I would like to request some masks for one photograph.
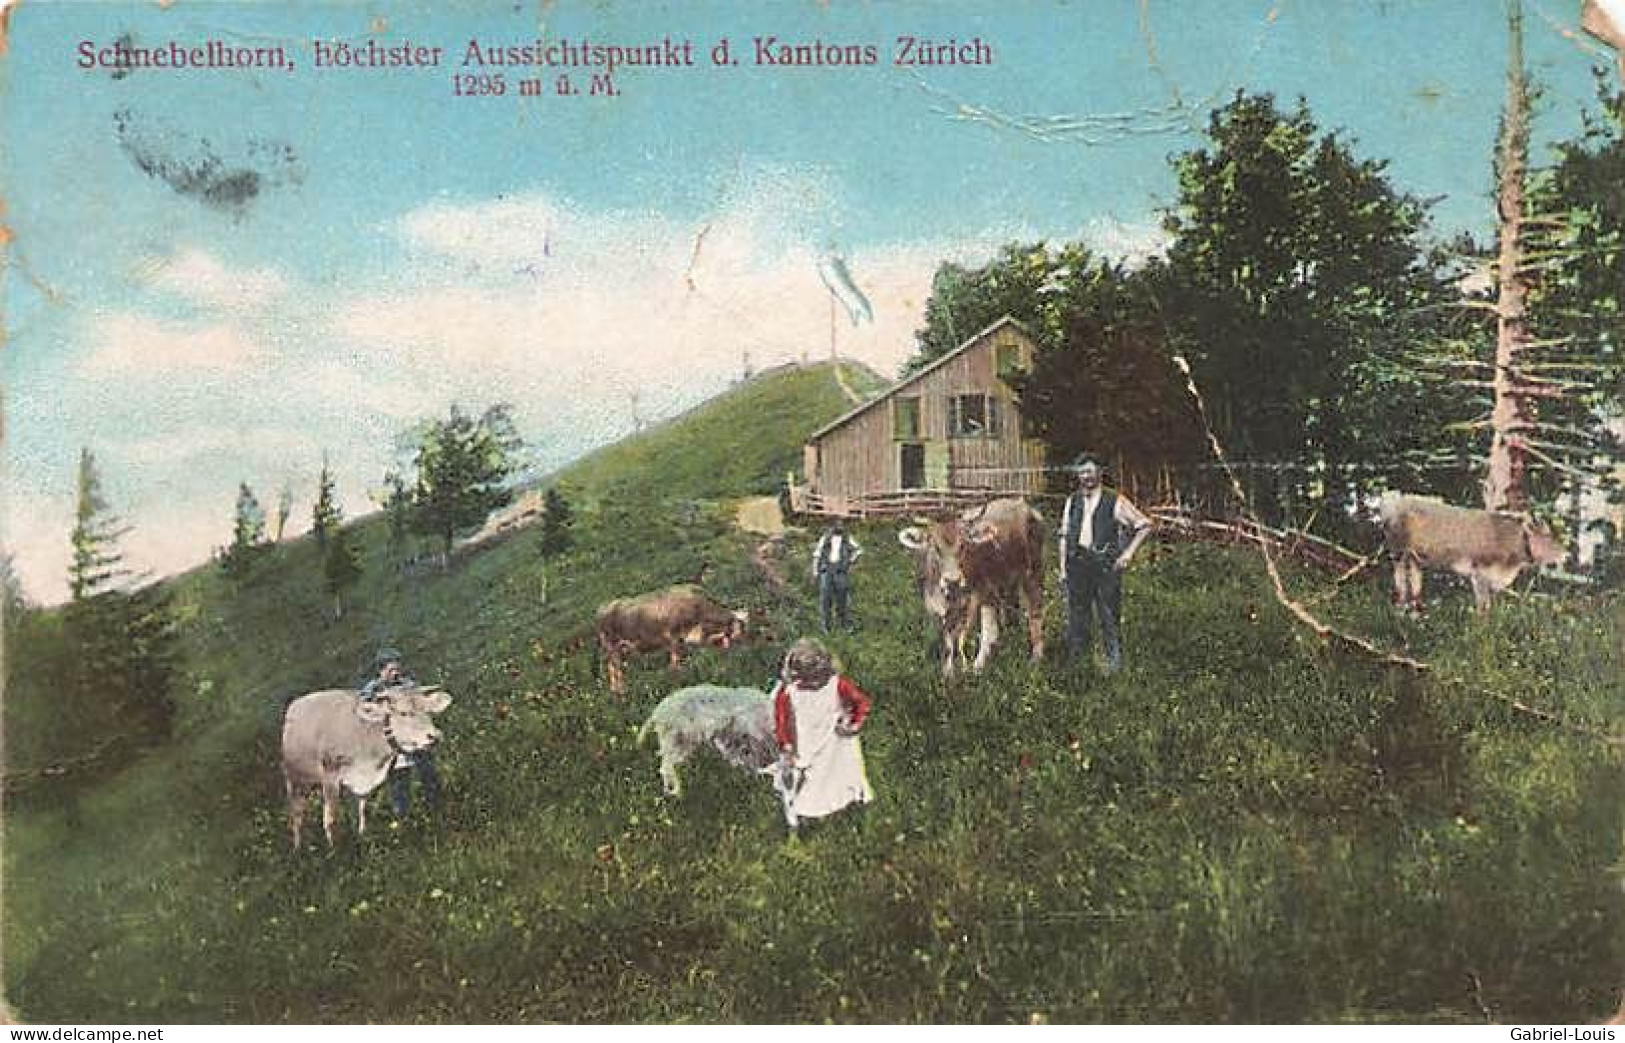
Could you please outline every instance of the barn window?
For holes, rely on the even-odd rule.
[[[1019,344],[1009,343],[1005,343],[997,345],[995,357],[995,373],[1001,379],[1007,379],[1021,372],[1022,368],[1021,350]]]
[[[920,438],[920,401],[918,396],[900,396],[893,399],[894,434],[895,440],[912,441]]]
[[[998,418],[997,401],[992,396],[977,393],[951,396],[949,402],[950,430],[955,437],[995,437],[998,433]]]

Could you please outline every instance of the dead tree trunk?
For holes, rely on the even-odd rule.
[[[1528,454],[1525,442],[1535,424],[1535,403],[1521,370],[1522,357],[1530,350],[1532,338],[1526,309],[1532,278],[1524,263],[1525,184],[1529,141],[1529,95],[1523,61],[1521,0],[1508,0],[1509,56],[1507,91],[1498,155],[1498,196],[1499,230],[1497,329],[1493,383],[1494,400],[1490,420],[1492,438],[1482,498],[1486,509],[1525,512],[1529,506],[1527,484]]]

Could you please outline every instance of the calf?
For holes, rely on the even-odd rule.
[[[1387,492],[1377,501],[1386,546],[1393,557],[1396,604],[1419,612],[1422,606],[1422,573],[1424,569],[1448,569],[1470,580],[1478,612],[1485,612],[1494,596],[1509,586],[1530,565],[1555,565],[1563,559],[1563,548],[1550,531],[1519,515],[1453,506],[1434,498]]]

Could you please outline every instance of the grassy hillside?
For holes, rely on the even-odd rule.
[[[1477,621],[1458,597],[1419,624],[1394,618],[1375,583],[1330,598],[1321,611],[1470,680],[1464,687],[1394,674],[1325,647],[1290,624],[1247,551],[1155,545],[1127,579],[1129,669],[1112,680],[1058,661],[1029,667],[1015,638],[984,677],[944,687],[924,654],[929,640],[906,559],[889,526],[867,526],[854,604],[860,631],[832,642],[877,706],[863,741],[877,802],[787,840],[770,790],[709,757],[691,764],[682,801],[661,798],[653,750],[634,747],[635,730],[658,699],[682,682],[765,683],[783,644],[703,653],[676,679],[655,658],[635,666],[625,699],[607,696],[589,650],[568,651],[601,600],[673,582],[710,561],[709,589],[729,603],[767,608],[782,640],[815,627],[811,591],[776,597],[747,564],[754,541],[731,529],[723,496],[773,489],[809,431],[845,408],[825,370],[778,373],[561,475],[583,504],[573,551],[544,561],[531,531],[440,571],[402,573],[388,562],[377,524],[357,528],[368,570],[356,610],[332,624],[310,545],[283,546],[240,591],[212,571],[177,583],[192,666],[177,739],[105,781],[11,809],[5,840],[5,991],[24,1018],[48,1021],[1154,1021],[1437,1020],[1574,1021],[1611,1011],[1625,977],[1625,903],[1619,873],[1625,772],[1602,744],[1513,712],[1486,691],[1621,730],[1620,602],[1511,601]],[[454,692],[440,764],[449,790],[444,818],[349,838],[337,854],[288,852],[277,765],[279,714],[287,697],[355,677],[382,641],[405,648],[417,676]],[[800,576],[811,534],[794,533],[786,574]]]
[[[632,438],[597,451],[571,467],[566,475],[569,486],[597,495],[628,481],[652,484],[675,495],[702,499],[772,494],[783,489],[786,472],[800,472],[804,436],[853,407],[825,365],[781,369],[743,385],[721,399],[708,402],[638,438]],[[859,395],[869,396],[886,385],[876,373],[860,365],[843,365],[846,380]]]

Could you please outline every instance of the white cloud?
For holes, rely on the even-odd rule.
[[[418,208],[401,219],[395,230],[412,247],[463,261],[492,265],[521,264],[542,260],[550,254],[553,239],[572,215],[545,197],[530,196],[465,204],[438,202]]]
[[[839,244],[836,196],[816,173],[763,168],[726,185],[713,212],[687,223],[646,212],[592,211],[542,195],[421,207],[382,230],[404,248],[390,273],[369,283],[300,295],[295,309],[288,282],[269,268],[235,272],[203,252],[183,249],[142,276],[142,285],[240,314],[182,320],[130,311],[112,311],[84,322],[80,358],[70,364],[77,441],[93,445],[117,484],[116,508],[133,526],[124,548],[132,567],[162,575],[195,566],[228,537],[236,482],[247,479],[269,509],[283,481],[291,481],[297,498],[289,533],[301,531],[324,450],[352,515],[370,509],[366,496],[396,459],[396,438],[407,426],[456,402],[471,408],[509,401],[538,466],[553,467],[630,431],[633,395],[646,421],[670,415],[724,389],[744,369],[829,357],[833,311],[817,263]],[[837,306],[833,334],[841,357],[864,361],[888,377],[911,352],[933,274],[941,261],[980,264],[1005,240],[1037,238],[1028,229],[1000,228],[972,238],[842,250],[855,282],[872,302],[874,321],[854,326]],[[58,600],[64,593],[71,502],[24,514],[10,503],[8,541],[34,597]]]
[[[187,248],[150,262],[142,273],[144,281],[152,287],[193,303],[234,312],[252,312],[262,310],[283,297],[289,288],[285,277],[272,268],[246,269],[231,268],[210,253],[196,248]]]
[[[484,279],[451,272],[355,297],[336,311],[337,340],[418,385],[430,385],[470,401],[482,392],[520,404],[574,398],[621,410],[635,389],[644,403],[688,400],[683,389],[715,389],[742,370],[747,356],[753,368],[830,355],[830,299],[816,268],[829,245],[817,230],[832,207],[815,182],[769,171],[748,181],[758,192],[731,194],[711,217],[680,226],[662,216],[609,212],[591,214],[543,195],[458,206],[440,202],[406,215],[396,229],[408,244],[452,261],[511,266]],[[947,258],[975,264],[1011,235],[1002,230],[969,242],[904,244],[847,253],[852,276],[873,304],[874,322],[854,327],[837,308],[836,350],[889,374],[914,350],[914,337],[937,264]]]
[[[228,321],[199,324],[176,322],[130,312],[117,312],[92,318],[88,330],[92,351],[78,365],[78,375],[90,379],[170,379],[188,372],[215,374],[244,370],[263,355],[261,348],[237,325]]]

